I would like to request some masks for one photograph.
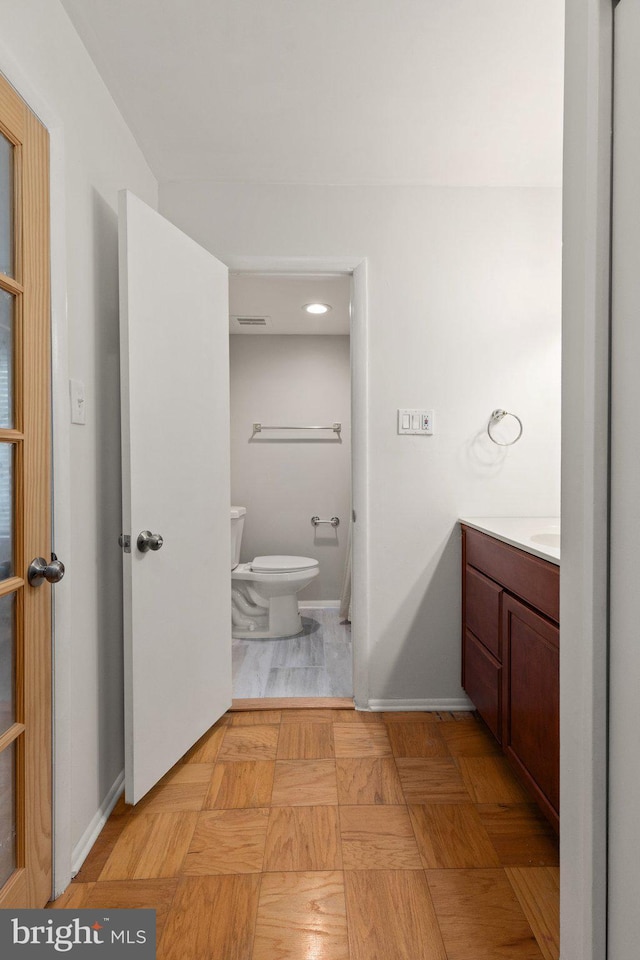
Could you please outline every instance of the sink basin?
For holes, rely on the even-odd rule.
[[[546,546],[560,548],[560,532],[542,532],[537,534],[533,534],[529,539],[533,542]]]

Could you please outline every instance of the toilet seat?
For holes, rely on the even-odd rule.
[[[311,558],[306,557],[279,555],[261,556],[257,557],[248,565],[253,572],[271,574],[292,573],[309,571],[319,566],[318,561]]]

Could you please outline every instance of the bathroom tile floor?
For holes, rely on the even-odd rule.
[[[303,633],[295,637],[258,640],[233,639],[233,698],[240,699],[294,697],[344,697],[353,695],[352,678],[352,653],[350,624],[340,620],[338,610],[324,608],[302,609]]]
[[[344,709],[272,709],[227,713],[134,809],[119,801],[77,877],[52,907],[84,908],[152,907],[157,910],[157,960],[462,960],[558,960],[558,839],[520,786],[483,724],[473,714],[373,714]]]

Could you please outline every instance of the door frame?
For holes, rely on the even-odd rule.
[[[0,71],[47,129],[50,149],[50,246],[52,455],[52,521],[54,550],[67,562],[71,555],[71,506],[70,425],[68,391],[68,335],[67,302],[65,151],[63,122],[14,58],[9,48],[0,41]],[[52,787],[53,819],[52,833],[53,881],[52,895],[63,892],[72,878],[71,784],[72,756],[71,725],[71,605],[70,590],[53,591],[52,607],[53,779]]]
[[[560,686],[561,718],[561,943],[563,960],[604,960],[607,951],[608,638],[609,516],[609,407],[611,147],[613,38],[613,10],[616,0],[566,0],[563,229],[562,364],[562,530]]]
[[[368,355],[367,280],[367,261],[365,257],[282,257],[222,256],[231,273],[287,274],[339,273],[351,275],[351,309],[350,332],[351,367],[351,485],[352,505],[357,517],[352,529],[352,608],[353,694],[356,708],[369,711],[369,653],[368,642],[369,528],[369,474]]]

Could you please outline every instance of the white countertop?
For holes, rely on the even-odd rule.
[[[495,538],[555,564],[560,565],[560,517],[474,517],[472,518],[461,518],[460,522]]]

